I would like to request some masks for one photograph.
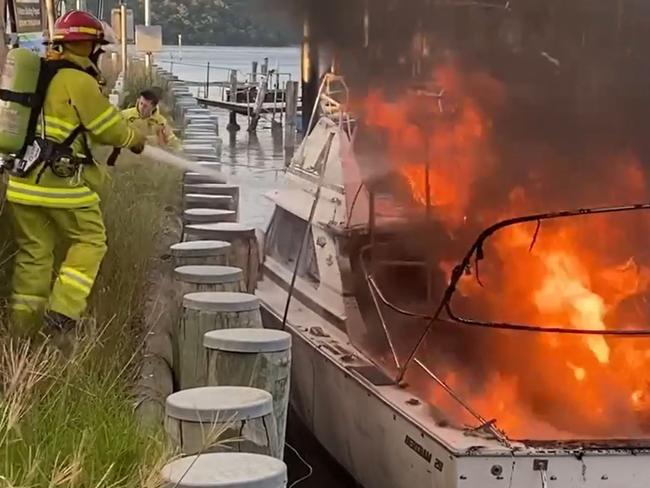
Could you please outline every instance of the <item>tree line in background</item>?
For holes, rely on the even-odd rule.
[[[269,12],[269,2],[262,0],[151,0],[151,24],[162,26],[164,44],[177,44],[178,33],[182,35],[184,45],[238,45],[261,46],[282,46],[296,44],[300,37],[300,26],[298,22],[278,12]],[[86,0],[87,9],[96,14],[103,10],[103,20],[110,22],[110,11],[120,3],[116,0]],[[135,24],[142,24],[144,20],[144,0],[127,0],[127,7],[134,10]],[[75,0],[67,0],[67,8],[74,8]]]

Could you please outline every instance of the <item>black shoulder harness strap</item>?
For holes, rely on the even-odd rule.
[[[34,96],[34,102],[31,106],[32,108],[25,141],[26,145],[32,142],[36,135],[36,128],[44,103],[49,86],[56,75],[61,69],[73,69],[81,71],[85,71],[79,65],[67,60],[49,60],[41,59],[41,64],[39,77],[36,90]],[[70,143],[79,135],[75,134]]]

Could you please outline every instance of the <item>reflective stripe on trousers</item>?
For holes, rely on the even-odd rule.
[[[69,286],[89,296],[94,280],[94,277],[90,277],[79,271],[69,267],[63,266],[57,279],[61,284],[61,286]]]
[[[26,312],[31,313],[38,313],[44,308],[47,301],[46,297],[32,295],[12,294],[11,299],[11,307],[13,310]]]
[[[53,188],[19,181],[13,177],[10,177],[7,187],[6,195],[9,202],[27,205],[37,205],[46,207],[61,208],[75,208],[90,205],[98,202],[99,198],[97,194],[89,188],[85,186],[62,188]]]
[[[47,308],[76,320],[80,318],[86,307],[87,301],[106,250],[106,237],[100,209],[97,203],[81,208],[52,208],[9,203],[18,247],[15,258],[15,268],[12,281],[13,295],[13,316],[35,316]],[[54,266],[53,251],[56,245],[61,241],[71,242],[52,288],[51,281]],[[36,298],[40,298],[41,302],[38,307]]]

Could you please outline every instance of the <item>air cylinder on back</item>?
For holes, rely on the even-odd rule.
[[[18,94],[28,94],[36,91],[40,70],[41,59],[37,54],[26,48],[15,48],[8,52],[0,84],[0,88]],[[22,149],[25,142],[31,112],[31,108],[14,101],[1,100],[0,105],[0,153],[7,154],[16,154]]]

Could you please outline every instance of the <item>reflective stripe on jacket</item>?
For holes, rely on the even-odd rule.
[[[44,115],[39,122],[36,135],[41,135],[44,128],[45,138],[55,142],[62,142],[81,124],[86,130],[86,136],[90,142],[117,147],[129,147],[141,140],[141,136],[125,123],[118,111],[101,92],[97,80],[88,73],[69,68],[63,68],[55,75],[47,91],[43,108]],[[103,171],[93,162],[82,166],[80,173],[68,178],[60,178],[47,168],[41,175],[42,164],[36,167],[25,177],[10,176],[7,188],[7,200],[14,203],[59,208],[79,208],[98,202],[99,198],[95,191],[103,178]],[[63,58],[73,62],[84,69],[95,68],[89,59],[64,52]],[[85,154],[83,148],[83,135],[79,135],[72,144],[73,152],[80,156]]]
[[[175,135],[169,125],[167,120],[160,112],[157,107],[151,116],[143,118],[136,107],[132,107],[121,111],[122,116],[129,124],[133,128],[149,137],[154,136],[157,144],[163,145],[167,145],[176,149],[181,149],[181,143]]]

